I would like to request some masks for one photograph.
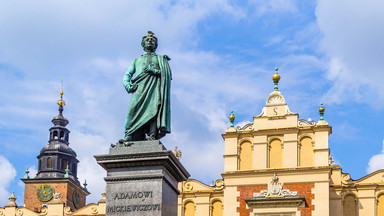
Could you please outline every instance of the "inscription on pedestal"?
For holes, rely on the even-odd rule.
[[[161,209],[161,204],[159,203],[150,203],[153,202],[153,191],[136,191],[132,192],[125,192],[115,193],[114,198],[115,202],[117,200],[126,200],[128,201],[125,203],[130,203],[129,199],[130,200],[134,201],[132,203],[140,202],[141,200],[142,204],[130,205],[110,205],[106,210],[108,214],[129,212],[133,212],[160,211]]]
[[[106,216],[177,216],[177,199],[179,192],[177,188],[178,182],[185,181],[190,175],[171,151],[166,150],[164,146],[157,140],[155,141],[138,141],[129,146],[120,146],[110,149],[110,154],[106,155],[99,155],[95,156],[98,162],[103,168],[107,170],[107,176],[105,180],[107,184],[106,191]]]
[[[107,184],[107,197],[106,216],[120,216],[124,215],[135,216],[158,216],[162,215],[163,206],[162,199],[161,185],[162,185],[160,181],[151,182],[147,181],[132,181],[128,182],[114,183]]]

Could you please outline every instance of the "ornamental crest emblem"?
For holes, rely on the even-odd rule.
[[[281,193],[283,188],[282,183],[280,183],[278,182],[278,178],[275,173],[275,175],[272,177],[272,181],[268,183],[268,189],[267,196],[281,196]]]
[[[294,191],[292,192],[287,189],[283,189],[283,183],[280,183],[278,178],[275,173],[271,180],[268,184],[268,190],[263,190],[259,193],[254,193],[253,197],[258,198],[277,197],[294,197],[298,195],[298,192]]]

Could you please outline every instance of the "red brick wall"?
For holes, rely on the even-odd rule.
[[[80,196],[80,200],[79,207],[77,209],[79,209],[85,206],[86,198],[86,194],[85,194],[81,191],[77,189],[73,186],[69,185],[67,195],[68,193],[66,204],[71,207],[72,211],[76,210],[75,205],[74,207],[73,200],[73,194],[76,189],[79,192]]]
[[[37,193],[36,195],[37,190],[40,186],[40,185],[44,183],[26,183],[25,186],[24,197],[24,201],[25,207],[33,211],[40,211],[42,204],[46,204],[50,201],[46,202],[41,202],[37,197]],[[76,208],[74,208],[73,201],[73,193],[76,188],[72,185],[67,182],[57,183],[52,183],[46,182],[43,184],[48,184],[54,188],[55,193],[62,193],[59,195],[61,195],[60,199],[67,205],[71,207],[71,210],[76,210]],[[81,199],[78,210],[79,209],[84,206],[85,206],[86,200],[86,194],[79,190],[77,191],[79,192]]]
[[[37,197],[37,192],[38,188],[44,183],[26,183],[25,186],[24,197],[24,201],[25,207],[33,211],[38,210],[36,211],[40,211],[41,207],[43,204],[47,204],[49,202],[41,202]],[[54,188],[55,193],[61,193],[61,200],[66,203],[67,191],[67,184],[59,183],[49,183],[47,182],[43,184],[48,184]]]
[[[305,207],[301,207],[297,209],[301,212],[301,216],[311,216],[312,210],[314,210],[314,205],[312,205],[312,201],[314,198],[314,194],[311,193],[313,187],[314,189],[314,183],[308,183],[304,184],[285,184],[283,185],[283,189],[288,189],[291,191],[296,191],[298,192],[298,196],[305,196]],[[250,216],[250,213],[253,212],[253,209],[247,209],[245,199],[253,197],[253,193],[258,193],[262,190],[267,190],[267,185],[259,185],[255,186],[241,186],[237,187],[237,191],[241,192],[239,197],[237,197],[237,201],[240,202],[240,207],[237,208],[237,212],[239,212],[241,216]]]

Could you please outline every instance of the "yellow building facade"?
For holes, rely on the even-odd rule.
[[[358,180],[352,180],[349,174],[343,173],[340,166],[334,164],[330,153],[328,137],[332,133],[332,129],[323,118],[325,110],[321,105],[319,110],[321,117],[319,121],[312,121],[300,120],[298,114],[290,111],[284,97],[278,89],[278,83],[280,76],[276,73],[273,77],[275,88],[268,97],[265,105],[260,114],[253,118],[253,122],[240,127],[229,127],[222,136],[225,144],[223,179],[217,180],[215,186],[208,186],[196,180],[191,179],[179,185],[180,194],[179,199],[179,216],[311,216],[384,216],[384,170],[377,171]],[[232,114],[229,118],[233,121],[234,117]]]
[[[178,216],[384,216],[384,170],[377,171],[357,180],[351,179],[350,175],[342,172],[341,166],[334,164],[330,153],[328,136],[332,133],[332,127],[324,120],[323,116],[325,109],[321,106],[319,110],[321,116],[319,122],[300,120],[298,114],[290,111],[283,95],[278,89],[278,82],[280,77],[277,73],[272,77],[276,87],[267,98],[265,105],[260,114],[254,117],[251,123],[238,127],[233,127],[234,115],[229,116],[232,124],[222,135],[224,142],[224,171],[221,179],[217,180],[210,185],[206,185],[194,179],[189,180],[179,183]],[[61,215],[105,215],[105,193],[102,198],[97,204],[89,204],[80,209],[73,211],[57,197],[48,202],[38,213],[24,207],[16,207],[14,194],[9,198],[10,202],[4,208],[0,208],[0,215],[14,216]]]

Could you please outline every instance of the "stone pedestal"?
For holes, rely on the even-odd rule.
[[[178,182],[185,181],[190,175],[171,151],[166,150],[159,140],[153,141],[138,141],[122,144],[110,149],[109,155],[95,155],[98,164],[108,171],[105,180],[107,184],[106,195],[106,216],[121,216],[125,215],[134,216],[177,216],[177,196],[180,194],[177,188]]]

